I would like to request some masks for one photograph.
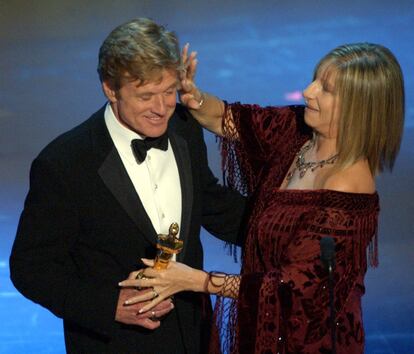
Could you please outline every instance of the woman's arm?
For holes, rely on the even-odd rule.
[[[185,68],[180,78],[180,102],[190,110],[192,114],[203,127],[218,135],[223,136],[223,118],[225,111],[225,105],[223,101],[216,97],[199,90],[195,84],[194,79],[197,65],[196,52],[192,52],[188,57],[188,52],[189,44],[186,44],[183,49],[182,58]],[[227,124],[230,124],[230,128],[234,127],[231,112],[229,108],[226,113]],[[233,131],[234,129],[229,130]]]
[[[224,273],[212,272],[208,273],[202,270],[192,268],[182,263],[171,261],[166,270],[155,270],[151,268],[154,264],[153,260],[142,259],[143,263],[149,266],[149,268],[136,272],[136,279],[128,279],[121,282],[119,286],[123,287],[146,288],[152,288],[153,290],[127,300],[124,304],[129,305],[139,302],[146,301],[151,301],[139,311],[142,313],[149,310],[164,300],[179,292],[185,291],[202,292],[211,294],[215,294],[226,297],[237,298],[240,284],[241,275],[229,275]]]

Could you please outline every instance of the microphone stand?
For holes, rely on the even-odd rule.
[[[332,354],[336,354],[336,330],[335,317],[334,294],[334,278],[335,256],[335,240],[331,237],[323,237],[320,241],[321,257],[321,261],[323,265],[328,272],[329,303],[330,315],[329,323],[330,323]]]
[[[332,260],[330,260],[328,264],[328,276],[329,298],[330,316],[331,336],[332,354],[336,354],[336,330],[335,317],[334,294],[334,282],[333,273],[334,265]]]

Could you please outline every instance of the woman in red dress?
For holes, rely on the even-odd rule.
[[[184,47],[183,56],[187,69],[182,81],[181,100],[203,126],[222,137],[224,164],[229,183],[250,198],[251,211],[248,218],[241,274],[207,273],[172,261],[166,271],[145,270],[145,276],[152,278],[126,281],[121,285],[152,287],[158,295],[143,310],[147,310],[178,291],[203,291],[232,299],[227,301],[219,298],[216,304],[215,318],[218,329],[212,337],[212,352],[220,352],[216,344],[221,339],[221,351],[232,353],[294,353],[298,354],[331,353],[335,345],[337,354],[364,353],[364,334],[361,309],[361,299],[364,293],[364,278],[368,263],[377,266],[377,222],[379,210],[379,199],[375,185],[375,176],[385,168],[392,168],[400,146],[404,117],[404,89],[401,69],[393,54],[384,46],[365,43],[339,46],[323,57],[316,67],[313,81],[303,92],[306,106],[264,107],[237,103],[229,104],[199,90],[193,80],[197,63],[194,52],[188,56],[188,46]],[[321,261],[321,239],[328,236],[334,239],[335,268],[333,274],[334,322],[330,320],[328,272]],[[151,300],[152,291],[131,301]],[[150,267],[153,261],[143,260]]]

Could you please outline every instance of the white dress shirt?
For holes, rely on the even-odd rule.
[[[167,234],[171,223],[176,222],[181,226],[182,199],[180,182],[177,163],[169,140],[168,149],[164,151],[152,148],[147,153],[146,159],[140,165],[135,158],[131,146],[132,139],[143,139],[140,135],[122,125],[115,116],[109,102],[105,111],[105,122],[117,150],[138,195],[148,215],[157,234]]]

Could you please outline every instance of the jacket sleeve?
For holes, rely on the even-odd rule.
[[[79,207],[76,203],[70,189],[65,181],[65,176],[56,161],[51,161],[43,158],[37,158],[32,164],[30,176],[30,187],[20,219],[17,232],[10,259],[10,266],[11,278],[15,286],[24,296],[45,307],[57,316],[81,326],[105,335],[114,322],[118,293],[117,284],[105,284],[102,280],[98,282],[88,279],[82,278],[75,260],[71,255],[79,238],[80,230],[80,222],[78,212]]]
[[[203,131],[200,125],[196,122],[194,118],[190,118],[192,122],[192,132],[193,146],[196,146],[197,152],[197,157],[193,160],[196,160],[198,169],[197,174],[200,180],[200,185],[202,190],[201,197],[202,208],[201,213],[202,217],[201,222],[202,226],[210,233],[222,240],[232,244],[243,245],[243,234],[241,230],[241,226],[244,219],[244,215],[246,204],[246,198],[237,191],[225,186],[219,184],[218,180],[214,175],[208,165],[207,150],[203,135]]]
[[[218,184],[218,180],[214,176],[210,169],[207,166],[204,173],[205,185],[203,193],[203,207],[202,226],[213,235],[222,240],[235,245],[242,246],[244,242],[243,223],[245,220],[244,216],[246,204],[246,198],[236,191]]]

